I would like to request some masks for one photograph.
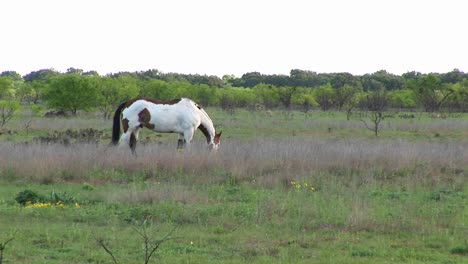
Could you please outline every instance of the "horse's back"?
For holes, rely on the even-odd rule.
[[[144,125],[148,127],[153,127],[153,130],[160,132],[176,132],[180,133],[192,127],[197,127],[200,123],[200,119],[196,104],[192,100],[185,98],[181,98],[181,99],[169,101],[164,101],[160,103],[143,99],[134,101],[124,112],[123,118],[132,119],[137,119],[140,121],[142,116],[145,116],[148,123]]]

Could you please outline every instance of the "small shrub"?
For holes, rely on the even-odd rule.
[[[94,187],[93,185],[88,183],[84,183],[82,186],[83,191],[84,190],[91,191],[95,188]]]
[[[468,244],[466,244],[464,245],[455,247],[450,250],[450,253],[453,254],[468,256]]]
[[[44,199],[44,197],[40,195],[33,191],[27,189],[23,191],[18,193],[15,198],[16,201],[23,206],[25,206],[28,202],[31,203],[35,203],[42,202]]]
[[[75,197],[71,196],[65,192],[60,194],[55,192],[56,191],[52,191],[50,194],[49,198],[46,198],[45,201],[48,202],[53,203],[57,203],[61,202],[65,204],[74,204],[76,201]]]
[[[69,204],[75,205],[78,204],[75,197],[71,196],[65,192],[63,193],[57,193],[53,191],[47,196],[42,195],[35,192],[31,190],[26,189],[26,190],[20,192],[16,195],[15,200],[22,206],[38,204],[51,204],[55,205],[62,204],[60,205]]]

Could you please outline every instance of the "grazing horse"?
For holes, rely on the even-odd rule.
[[[129,144],[133,154],[136,154],[135,150],[139,132],[141,128],[145,127],[157,132],[166,133],[179,133],[177,149],[182,151],[184,146],[191,143],[194,133],[197,128],[205,135],[209,148],[217,151],[220,141],[221,132],[216,134],[213,123],[209,116],[200,106],[190,99],[184,98],[167,101],[162,101],[143,98],[132,99],[119,105],[115,112],[113,120],[112,141],[114,145],[121,145]],[[122,122],[123,133],[120,138],[120,125]]]

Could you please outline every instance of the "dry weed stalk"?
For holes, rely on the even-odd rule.
[[[7,244],[13,240],[14,240],[16,232],[17,231],[15,231],[11,238],[10,238],[5,241],[6,242],[0,243],[0,264],[4,263],[3,262],[4,251],[6,247]]]
[[[154,254],[160,247],[163,243],[173,238],[171,236],[174,231],[175,231],[176,227],[175,227],[169,232],[161,239],[153,242],[149,236],[147,232],[146,223],[146,219],[142,224],[140,229],[135,228],[135,231],[143,238],[144,248],[144,264],[148,264]],[[94,238],[100,247],[101,246],[112,259],[113,263],[116,264],[118,263],[116,258],[113,253],[110,249],[105,243],[103,238]]]

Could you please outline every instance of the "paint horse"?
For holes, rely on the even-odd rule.
[[[119,105],[115,112],[113,120],[112,139],[112,144],[122,146],[128,143],[133,154],[136,154],[135,150],[138,137],[141,128],[145,127],[157,132],[164,133],[179,133],[177,149],[182,151],[186,144],[190,144],[197,127],[203,133],[211,150],[217,150],[220,142],[221,133],[216,133],[213,123],[208,114],[200,106],[190,99],[184,98],[167,101],[163,101],[148,99],[139,98],[127,101]],[[123,133],[120,138],[120,124],[122,123]]]

